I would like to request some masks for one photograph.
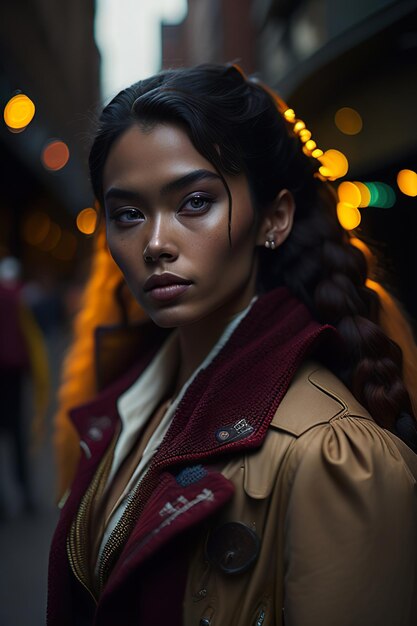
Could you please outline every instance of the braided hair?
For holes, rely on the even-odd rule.
[[[398,434],[417,451],[417,434],[411,399],[403,378],[402,350],[396,342],[385,333],[380,324],[381,304],[377,290],[369,288],[370,268],[365,255],[339,223],[336,212],[337,197],[331,183],[322,180],[318,173],[320,163],[302,150],[299,139],[280,109],[278,96],[258,80],[246,77],[237,65],[205,65],[188,69],[168,70],[135,84],[119,93],[104,110],[100,118],[89,161],[92,185],[97,199],[102,202],[102,176],[106,159],[113,142],[134,123],[148,128],[159,122],[170,122],[181,125],[198,151],[209,160],[220,174],[246,174],[255,210],[259,213],[283,189],[288,189],[294,197],[296,209],[293,228],[286,241],[275,250],[259,249],[258,289],[266,291],[283,283],[304,302],[317,320],[334,325],[345,342],[348,356],[342,370],[336,372],[380,425]],[[229,212],[233,209],[229,192]]]

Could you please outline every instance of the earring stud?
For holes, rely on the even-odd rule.
[[[264,244],[265,248],[274,250],[276,247],[276,243],[274,238],[273,235],[269,235]]]

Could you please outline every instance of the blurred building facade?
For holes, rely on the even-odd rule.
[[[265,80],[273,85],[290,101],[298,116],[305,119],[321,147],[339,149],[348,157],[350,168],[347,178],[351,180],[380,181],[391,186],[397,197],[392,208],[369,207],[362,210],[362,222],[358,232],[379,250],[388,270],[387,279],[416,321],[417,317],[417,252],[414,240],[417,224],[417,199],[400,193],[396,181],[398,172],[403,169],[417,170],[417,125],[415,115],[417,108],[417,6],[413,0],[364,0],[348,3],[341,0],[254,0],[254,11],[259,34],[257,50],[258,65]],[[360,132],[350,135],[340,131],[335,124],[335,114],[346,106],[360,113],[363,125]]]
[[[0,255],[11,254],[22,258],[27,269],[33,266],[48,267],[57,272],[71,270],[75,256],[88,246],[76,228],[74,218],[78,212],[92,201],[86,174],[87,136],[91,121],[89,113],[94,111],[99,101],[99,54],[94,41],[94,0],[64,0],[55,4],[45,0],[4,0],[0,5],[0,95],[2,111],[10,98],[20,91],[30,97],[36,108],[34,119],[23,132],[15,133],[9,130],[2,120],[0,131],[0,165],[3,179],[0,197]],[[58,171],[49,171],[41,162],[42,149],[53,139],[60,139],[68,146],[70,157],[66,166]],[[31,239],[36,224],[26,221],[33,214],[45,217],[44,231],[49,223],[49,237],[35,245],[36,237]]]
[[[187,66],[200,63],[215,63],[236,60],[249,72],[257,70],[256,51],[256,41],[257,33],[256,24],[252,18],[253,0],[188,0],[188,14],[182,23],[174,25],[168,24],[162,24],[162,64],[164,68],[171,67]]]
[[[254,71],[284,97],[307,124],[322,149],[335,148],[347,155],[350,166],[347,178],[351,180],[380,181],[390,185],[396,196],[395,206],[388,208],[369,207],[362,210],[362,222],[358,231],[363,238],[378,248],[388,270],[387,279],[410,313],[417,321],[417,250],[413,240],[417,225],[417,199],[402,195],[396,184],[397,172],[402,169],[417,170],[417,124],[414,117],[417,106],[417,8],[414,0],[364,0],[348,3],[343,0],[249,0],[241,2],[230,0],[188,0],[189,12],[183,23],[176,26],[162,26],[164,68],[206,62],[226,62],[238,60],[248,74]],[[335,114],[347,106],[360,114],[363,129],[354,135],[341,132],[335,123]]]

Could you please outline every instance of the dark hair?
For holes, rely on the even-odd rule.
[[[105,108],[100,118],[89,161],[92,185],[97,198],[102,203],[102,175],[105,162],[113,142],[133,124],[150,125],[163,121],[181,125],[198,151],[209,160],[221,175],[243,173],[247,176],[256,210],[260,211],[283,189],[288,189],[294,196],[296,208],[294,224],[290,236],[273,254],[265,249],[260,250],[259,283],[264,291],[283,283],[307,305],[317,320],[335,325],[344,340],[348,353],[345,369],[337,373],[380,424],[394,431],[400,417],[412,413],[410,399],[402,378],[402,353],[398,345],[386,336],[378,324],[380,303],[376,292],[366,287],[368,268],[364,254],[350,243],[350,236],[339,224],[336,213],[336,196],[332,187],[315,175],[320,164],[302,151],[299,139],[279,110],[272,92],[256,80],[246,78],[240,68],[234,65],[202,65],[189,69],[169,70],[135,84],[119,93]]]

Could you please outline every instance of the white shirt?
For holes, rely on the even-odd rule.
[[[117,405],[122,424],[122,429],[115,447],[112,465],[105,488],[107,490],[122,463],[131,450],[144,426],[170,388],[174,379],[179,366],[179,343],[178,332],[174,331],[168,338],[152,361],[136,381],[118,398]],[[203,361],[186,382],[173,402],[168,408],[145,448],[141,459],[110,514],[99,549],[96,567],[96,575],[98,570],[104,548],[112,532],[121,518],[132,490],[136,488],[145,474],[152,458],[158,449],[168,430],[177,407],[188,388],[199,372],[208,366],[224,346],[240,322],[248,312],[256,298],[254,297],[248,307],[231,320],[216,343]]]

